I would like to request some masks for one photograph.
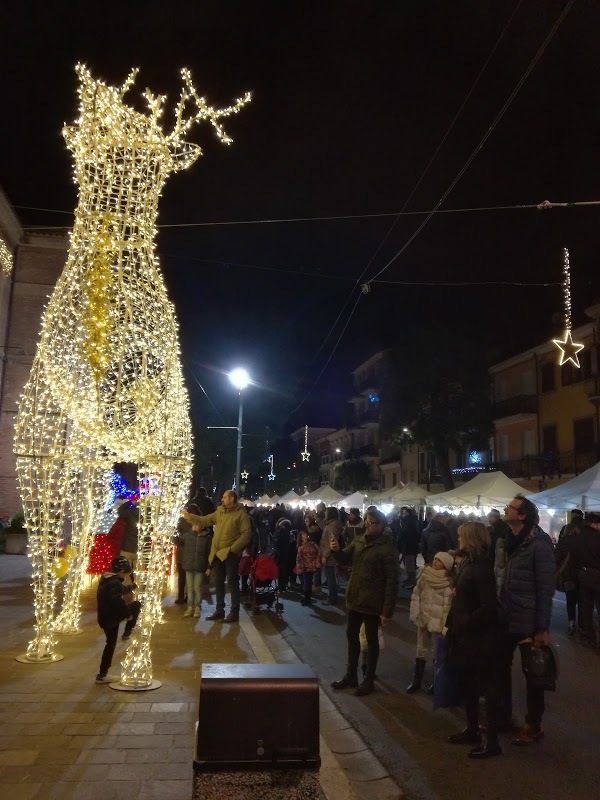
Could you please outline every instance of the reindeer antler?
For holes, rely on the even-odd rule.
[[[252,99],[249,91],[242,97],[237,99],[233,105],[222,109],[216,109],[208,105],[204,97],[199,96],[193,84],[189,69],[185,68],[181,71],[184,83],[175,111],[175,125],[173,130],[166,139],[173,140],[181,139],[194,123],[207,118],[213,126],[220,140],[226,144],[231,144],[233,140],[228,135],[218,121],[221,117],[227,117],[237,113]],[[184,120],[186,105],[189,99],[194,101],[197,111]]]

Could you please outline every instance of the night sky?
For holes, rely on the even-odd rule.
[[[211,223],[392,213],[425,210],[431,209],[448,188],[505,103],[567,4],[566,0],[338,2],[219,2],[6,4],[0,13],[3,151],[0,182],[26,226],[69,225],[70,216],[17,208],[72,210],[77,202],[70,158],[59,131],[77,115],[75,63],[80,60],[107,82],[121,83],[133,65],[142,69],[130,101],[146,86],[177,99],[180,67],[190,66],[198,90],[213,104],[225,104],[251,89],[254,102],[225,125],[235,144],[222,146],[208,126],[196,128],[190,138],[204,146],[204,156],[189,170],[169,178],[160,207],[159,224],[204,223],[201,227],[161,228],[158,241],[162,270],[177,311],[195,420],[208,424],[235,424],[237,399],[222,371],[245,364],[259,386],[248,391],[245,431],[288,430],[306,424],[342,423],[350,370],[377,349],[400,341],[408,350],[425,325],[473,331],[474,358],[505,357],[560,332],[561,287],[471,286],[435,287],[377,283],[359,301],[337,349],[308,401],[293,413],[321,372],[359,294],[354,284],[366,267],[365,280],[373,276],[400,250],[424,218],[417,215],[322,221],[216,225]],[[446,209],[599,199],[600,2],[576,0],[533,70],[466,173],[442,205]],[[386,281],[505,282],[560,282],[563,245],[571,251],[574,326],[586,321],[582,309],[598,296],[599,207],[544,211],[512,210],[437,214],[380,279]],[[411,194],[510,18],[510,23],[466,105],[417,190]],[[349,299],[338,326],[323,345],[342,306]],[[193,376],[205,387],[221,418],[203,396]]]

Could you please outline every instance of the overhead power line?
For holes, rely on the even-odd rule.
[[[158,225],[157,229],[180,228],[194,228],[228,226],[262,225],[294,223],[363,220],[391,217],[404,217],[485,212],[525,210],[547,210],[555,208],[568,208],[600,206],[600,200],[559,202],[546,200],[538,203],[523,203],[506,205],[478,206],[445,209],[437,208],[426,210],[379,212],[358,214],[287,218],[201,222],[197,223],[170,223]],[[23,225],[24,230],[60,230],[71,229],[71,225],[56,226],[32,225]],[[13,206],[17,209],[46,211],[55,213],[74,214],[70,212],[49,209],[39,209],[27,206]]]

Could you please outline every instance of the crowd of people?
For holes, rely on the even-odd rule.
[[[247,590],[250,567],[259,554],[269,553],[278,566],[277,591],[299,590],[303,607],[313,604],[318,593],[320,602],[338,606],[342,587],[347,611],[347,658],[345,674],[331,685],[335,691],[352,688],[359,697],[374,691],[382,628],[390,622],[396,606],[401,564],[405,571],[404,588],[412,591],[409,617],[417,628],[414,674],[407,693],[421,690],[426,666],[441,644],[446,672],[454,680],[465,707],[467,727],[449,738],[453,744],[473,744],[469,756],[478,759],[500,755],[499,732],[511,730],[513,744],[524,747],[543,738],[544,686],[528,678],[526,726],[516,730],[512,715],[512,661],[518,647],[525,675],[534,653],[547,651],[554,590],[565,591],[569,622],[568,635],[599,647],[598,627],[593,624],[594,608],[600,617],[600,514],[575,512],[560,534],[556,547],[540,526],[536,505],[517,494],[502,512],[493,509],[486,520],[441,511],[420,521],[414,509],[406,506],[390,518],[371,505],[362,517],[359,508],[339,509],[319,504],[315,510],[291,509],[279,504],[271,508],[245,508],[232,490],[226,491],[217,509],[201,488],[182,513],[177,533],[178,603],[187,604],[186,617],[199,617],[208,581],[213,578],[217,605],[207,620],[238,623],[241,593]],[[126,618],[128,635],[140,610],[132,606],[131,577],[135,552],[125,549],[120,556],[118,578],[124,585],[121,595],[114,580],[101,580],[99,590],[99,622],[107,634],[107,647],[98,677],[102,683],[114,649],[119,621]],[[100,622],[100,591],[109,592],[116,608],[107,624],[106,605]],[[479,724],[480,698],[486,699],[486,727]],[[230,612],[225,616],[225,584],[230,592]],[[131,521],[131,508],[120,514],[124,526]],[[363,653],[362,682],[358,676],[361,649]],[[425,689],[434,695],[437,679]],[[425,564],[417,569],[419,555]],[[126,535],[121,544],[130,546]]]

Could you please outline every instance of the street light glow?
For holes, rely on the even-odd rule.
[[[240,392],[248,386],[250,382],[250,377],[246,370],[242,368],[237,368],[229,373],[230,380],[236,389]]]

